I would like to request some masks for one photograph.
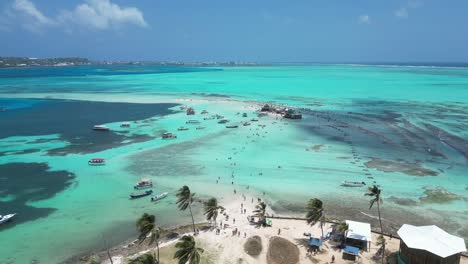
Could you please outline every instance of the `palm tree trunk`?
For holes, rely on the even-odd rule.
[[[381,202],[377,201],[378,214],[380,227],[381,234],[383,235],[383,230],[381,218],[380,209],[380,203]],[[385,239],[382,246],[383,249],[382,256],[381,262],[382,260],[382,264],[384,264],[385,252]]]
[[[322,234],[322,240],[324,237],[323,225],[323,221],[320,221],[321,232]]]
[[[160,254],[159,247],[159,242],[160,241],[156,240],[157,252],[157,258],[156,256],[157,264],[161,263],[160,262],[160,256],[159,258]]]
[[[189,209],[191,216],[192,221],[193,229],[194,234],[196,234],[195,226],[193,214],[191,208],[191,204],[189,204]]]

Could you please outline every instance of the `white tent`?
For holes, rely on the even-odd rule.
[[[348,224],[348,228],[346,236],[348,238],[365,241],[370,242],[372,241],[371,234],[371,227],[369,223],[365,223],[347,220],[346,221],[347,226]]]
[[[429,226],[420,226],[420,227],[404,224],[397,232],[403,242],[410,248],[418,249],[427,251],[444,258],[451,256],[458,253],[466,251],[464,239],[449,234],[435,225]]]

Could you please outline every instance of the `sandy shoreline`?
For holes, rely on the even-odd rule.
[[[307,253],[307,238],[304,233],[309,233],[315,237],[320,237],[321,231],[318,225],[310,226],[304,220],[296,219],[284,219],[272,218],[273,225],[269,227],[260,227],[253,225],[247,220],[247,216],[251,213],[257,203],[258,196],[251,194],[244,194],[238,193],[231,198],[221,200],[220,204],[226,208],[226,212],[229,216],[228,220],[221,214],[217,220],[217,226],[228,224],[227,228],[220,229],[220,234],[216,234],[216,229],[210,228],[210,224],[202,223],[197,225],[201,232],[196,236],[197,243],[205,250],[202,263],[218,263],[223,264],[246,263],[268,263],[267,250],[269,241],[276,237],[281,237],[296,245],[299,250],[299,263],[329,263],[334,255],[335,263],[352,263],[342,259],[342,251],[336,247],[336,242],[326,241],[320,252],[315,255]],[[150,252],[155,249],[155,244],[144,243],[136,246],[121,245],[110,250],[114,264],[125,263],[129,260],[134,259],[143,254]],[[161,263],[178,263],[170,257],[175,251],[173,246],[177,242],[177,238],[167,239],[167,235],[163,235],[164,238],[161,243]],[[374,256],[379,247],[375,243],[379,234],[372,232],[372,243],[368,251],[361,251],[358,263],[378,263]],[[263,248],[258,256],[252,257],[244,251],[244,245],[249,238],[257,235],[261,239]],[[97,254],[88,255],[79,261],[67,263],[85,263],[91,259],[98,259],[104,263],[108,264],[107,252],[103,251]],[[386,236],[388,254],[398,251],[400,240],[394,237]],[[180,237],[185,234],[191,234],[191,224],[174,229],[170,229],[170,233],[177,232]],[[324,233],[332,231],[332,223],[327,223],[324,227]],[[468,263],[468,258],[463,258],[461,263]],[[268,215],[275,213],[268,207]],[[234,235],[234,230],[240,231]],[[247,214],[242,213],[245,208]],[[191,221],[187,217],[187,222]]]

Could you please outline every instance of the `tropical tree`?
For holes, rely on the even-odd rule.
[[[178,199],[177,202],[178,208],[183,211],[184,211],[188,208],[189,209],[192,221],[193,228],[193,232],[196,233],[195,226],[195,224],[191,207],[191,203],[192,204],[194,199],[195,193],[191,193],[191,192],[188,186],[184,185],[183,187],[179,189],[176,195]]]
[[[380,227],[381,234],[383,234],[383,229],[382,222],[381,218],[380,205],[382,202],[381,194],[382,190],[377,187],[379,186],[374,185],[373,186],[368,188],[368,192],[364,194],[366,195],[364,196],[370,196],[371,198],[370,203],[369,210],[374,206],[372,205],[377,204],[378,215]],[[383,240],[381,247],[383,251],[384,252],[385,252],[385,240]],[[384,255],[386,254],[382,253],[382,263],[384,263]]]
[[[266,215],[266,210],[267,206],[265,202],[261,201],[255,206],[255,210],[253,210],[254,216],[259,218],[259,223],[263,225],[265,224],[267,213]]]
[[[149,235],[150,239],[150,243],[156,242],[157,251],[157,255],[152,257],[156,260],[156,263],[159,263],[159,242],[161,230],[156,224],[156,220],[154,215],[150,215],[146,213],[145,213],[137,220],[136,224],[137,228],[140,233],[139,239],[140,239],[142,243]]]
[[[179,242],[177,242],[175,246],[178,249],[175,253],[174,258],[177,258],[179,264],[200,264],[201,254],[205,251],[201,248],[197,247],[196,242],[193,236],[187,235],[186,235],[181,238]]]
[[[348,229],[348,225],[344,222],[340,222],[338,225],[338,231],[343,234],[345,234]]]
[[[313,226],[317,223],[320,223],[320,226],[322,234],[322,238],[324,237],[323,224],[325,220],[325,215],[323,206],[323,202],[319,199],[315,198],[311,199],[310,199],[307,205],[307,211],[306,215],[307,223]]]
[[[386,241],[384,236],[383,235],[379,235],[376,242],[376,245],[380,247],[379,248],[376,253],[375,255],[376,257],[381,256],[382,256],[382,261],[384,260],[385,252],[385,247]]]
[[[147,254],[142,255],[135,259],[129,262],[131,264],[152,264],[159,263],[159,261],[157,262],[155,262],[155,259],[153,255],[149,253],[145,253]]]
[[[222,212],[224,209],[224,207],[220,206],[216,198],[210,198],[204,205],[204,214],[205,214],[208,221],[209,221],[213,220],[216,225],[216,220],[220,209]]]

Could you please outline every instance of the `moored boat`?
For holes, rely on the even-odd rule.
[[[143,178],[141,179],[140,179],[138,183],[134,186],[134,189],[141,189],[152,188],[153,186],[153,184],[151,180],[147,178]]]
[[[244,122],[243,125],[244,126],[249,126],[252,124],[248,122]]]
[[[107,131],[111,130],[106,126],[104,125],[95,125],[94,127],[93,125],[93,130],[98,131]]]
[[[238,125],[227,125],[226,128],[238,128]]]
[[[249,121],[254,122],[258,122],[259,120],[255,118],[253,118]]]
[[[0,224],[6,223],[7,222],[11,220],[16,214],[17,213],[12,213],[14,214],[1,215],[0,216]]]
[[[125,128],[126,128],[130,127],[130,123],[126,122],[125,122],[121,124],[120,127]]]
[[[190,108],[187,109],[186,112],[187,115],[195,115],[195,110],[194,109],[190,107]]]
[[[147,196],[152,194],[153,192],[152,190],[148,190],[142,193],[136,193],[136,194],[134,193],[129,195],[131,199],[135,199]]]
[[[353,187],[362,187],[366,185],[366,183],[364,182],[355,182],[347,181],[343,181],[342,184],[342,186]]]
[[[200,121],[196,120],[190,120],[186,121],[186,124],[200,124]]]
[[[229,122],[229,120],[225,119],[223,119],[217,122],[220,124],[224,124]]]
[[[190,129],[185,127],[184,127],[180,127],[176,130],[181,131],[185,131]]]
[[[203,114],[207,114],[210,113],[206,110],[204,110],[200,113]]]
[[[242,116],[243,117],[247,117],[247,113],[243,113]]]
[[[159,194],[155,196],[151,197],[151,201],[157,201],[162,199],[166,197],[167,197],[168,193],[166,192]]]
[[[105,159],[103,158],[93,158],[88,161],[88,165],[98,166],[101,165],[105,165]]]
[[[216,118],[214,117],[207,117],[203,118],[203,120],[212,120]]]
[[[198,130],[201,130],[206,128],[203,126],[199,126],[195,128]]]
[[[169,132],[166,132],[162,134],[162,138],[165,139],[174,139],[178,137],[174,134]]]

